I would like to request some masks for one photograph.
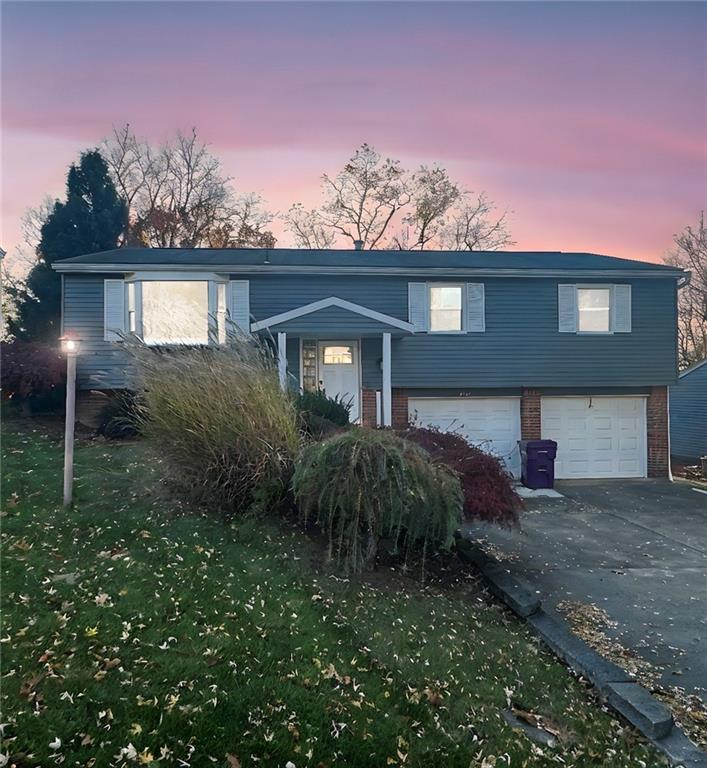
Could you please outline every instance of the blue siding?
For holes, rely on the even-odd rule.
[[[451,335],[420,334],[392,339],[392,382],[394,387],[479,389],[484,388],[535,387],[569,388],[618,387],[639,388],[676,382],[676,286],[674,278],[632,279],[633,332],[603,336],[579,336],[557,332],[557,284],[571,279],[493,277],[486,279],[486,333]],[[256,321],[333,295],[407,321],[407,279],[403,276],[355,276],[233,275],[250,279],[251,311]],[[118,344],[103,341],[103,281],[104,275],[65,275],[64,329],[76,331],[85,341],[85,352],[78,361],[81,387],[114,388],[125,386],[126,359]],[[362,337],[362,376],[364,387],[379,388],[382,325],[334,307],[283,325],[288,334],[288,357],[290,373],[299,376],[298,335],[307,338]]]
[[[82,341],[80,354],[77,361],[77,376],[79,389],[118,389],[126,386],[127,378],[125,372],[128,362],[127,356],[120,348],[120,343],[104,341],[104,306],[103,281],[116,275],[64,275],[64,293],[63,324],[64,332],[75,332]]]
[[[686,459],[696,459],[707,454],[707,363],[682,376],[675,385],[670,387],[670,434],[672,455]]]
[[[486,278],[486,333],[453,335],[422,334],[392,339],[392,386],[423,388],[435,387],[466,388],[513,387],[640,387],[673,383],[676,378],[676,285],[674,279],[632,279],[632,333],[601,336],[562,334],[557,331],[557,282],[573,282],[569,279],[519,278]],[[336,296],[407,321],[407,277],[283,276],[251,276],[251,309],[256,321],[329,296]],[[380,386],[379,349],[372,338],[362,349],[364,386]],[[330,326],[316,314],[312,314],[305,333],[312,337],[329,334]],[[285,324],[283,330],[303,332],[302,327]],[[349,314],[353,334],[357,316]]]
[[[326,298],[334,296],[407,321],[407,279],[401,277],[311,276],[281,275],[256,276],[232,275],[234,279],[245,277],[250,280],[250,304],[251,312],[256,321]],[[318,329],[326,328],[322,322]],[[356,316],[349,314],[352,319]]]

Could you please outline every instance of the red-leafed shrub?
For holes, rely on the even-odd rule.
[[[442,462],[457,472],[461,480],[464,496],[464,515],[469,519],[477,519],[506,526],[518,524],[518,514],[523,507],[522,501],[513,488],[511,479],[506,473],[499,459],[470,444],[462,436],[433,429],[412,426],[398,432],[402,437],[421,446],[434,458]]]
[[[66,361],[57,349],[47,344],[36,342],[13,341],[0,343],[2,397],[51,407],[61,403],[61,394],[64,388],[66,375]]]

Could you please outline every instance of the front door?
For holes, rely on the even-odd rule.
[[[338,397],[348,403],[351,402],[350,417],[351,422],[357,422],[360,416],[359,395],[359,348],[357,342],[353,341],[338,342],[334,341],[318,342],[318,355],[319,387],[330,397]]]

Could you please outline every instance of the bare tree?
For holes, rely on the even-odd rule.
[[[231,179],[222,175],[220,162],[199,138],[195,128],[187,136],[179,133],[175,139],[156,148],[138,138],[129,126],[114,130],[113,136],[104,141],[102,148],[119,192],[129,206],[129,218],[123,242],[156,247],[216,247],[273,246],[276,239],[267,228],[273,217],[263,209],[261,197],[253,194],[236,195],[231,188]]]
[[[409,202],[410,197],[406,187],[406,176],[398,161],[383,158],[369,145],[364,143],[335,177],[324,174],[321,179],[326,201],[318,211],[305,211],[298,205],[293,206],[286,216],[287,225],[299,245],[308,242],[331,242],[341,236],[351,243],[361,240],[366,248],[374,248],[384,243],[387,231],[395,214]]]
[[[664,259],[667,263],[689,270],[691,274],[690,281],[678,294],[678,345],[679,367],[683,369],[707,357],[707,232],[704,221],[704,212],[701,212],[697,228],[687,226],[675,239],[676,249]]]
[[[38,252],[42,228],[54,208],[56,200],[47,194],[38,206],[27,209],[21,218],[21,228],[22,242],[14,248],[12,252],[0,262],[0,294],[2,321],[0,328],[0,338],[6,339],[8,335],[8,321],[16,318],[19,304],[28,296],[32,295],[26,284],[28,274],[41,258]]]
[[[494,215],[495,205],[482,193],[472,200],[471,194],[465,192],[461,197],[459,203],[450,214],[448,223],[441,234],[440,240],[442,247],[452,250],[467,250],[471,251],[482,250],[492,251],[501,249],[513,244],[508,227],[507,210],[499,215]]]
[[[297,246],[303,248],[319,249],[332,248],[337,234],[323,222],[318,211],[305,209],[301,203],[296,203],[291,206],[285,217],[286,226],[293,236]]]
[[[423,250],[437,241],[445,226],[445,218],[451,208],[464,194],[460,187],[450,179],[447,170],[439,166],[428,167],[423,165],[411,177],[408,185],[411,205],[402,218],[402,230],[393,237],[393,243],[396,248],[408,250]]]
[[[450,178],[447,170],[439,165],[421,167],[411,174],[402,169],[398,161],[382,157],[371,145],[363,144],[334,178],[324,174],[321,181],[326,201],[319,209],[307,210],[300,204],[293,205],[285,216],[286,224],[298,247],[325,248],[334,246],[342,237],[350,243],[360,240],[365,248],[393,248],[403,250],[422,250],[433,247],[469,250],[496,250],[512,243],[508,229],[506,212],[495,216],[495,207],[483,193],[472,203],[470,194]]]

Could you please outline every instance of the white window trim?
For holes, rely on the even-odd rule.
[[[229,286],[229,275],[211,272],[170,272],[146,271],[130,273],[124,277],[125,289],[125,315],[126,327],[129,328],[129,295],[130,287],[134,285],[135,315],[135,333],[147,346],[162,347],[170,347],[205,346],[214,344],[214,337],[217,345],[221,345],[221,334],[217,327],[218,319],[218,301],[219,285]],[[207,286],[207,320],[209,337],[206,344],[183,344],[175,342],[148,342],[143,340],[143,328],[142,283],[151,281],[158,282],[174,281],[179,282],[205,282]]]
[[[609,336],[614,335],[615,312],[614,305],[614,284],[575,284],[575,313],[576,335],[589,336]],[[580,313],[578,291],[582,289],[600,289],[609,291],[609,331],[584,331],[580,329]]]
[[[223,282],[227,283],[230,275],[213,272],[182,272],[174,271],[170,272],[148,271],[134,272],[125,275],[125,282],[166,281],[182,281],[187,282],[191,281],[206,282]]]
[[[427,324],[428,326],[427,333],[434,335],[462,335],[467,333],[467,312],[466,308],[467,300],[467,292],[466,283],[458,282],[427,282]],[[431,298],[431,289],[434,287],[456,287],[461,289],[461,328],[458,330],[432,330],[432,326],[431,319],[432,315]]]

